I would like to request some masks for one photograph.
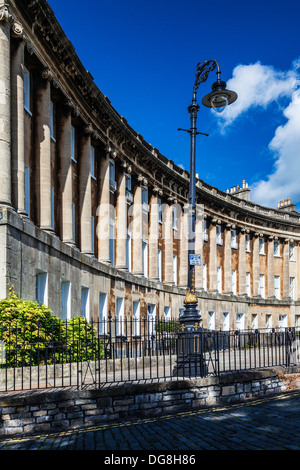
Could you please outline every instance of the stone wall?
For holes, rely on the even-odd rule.
[[[255,398],[279,393],[300,386],[300,376],[298,369],[290,370],[278,368],[234,374],[227,374],[219,378],[215,377],[199,379],[143,384],[126,384],[107,388],[88,390],[53,390],[3,394],[0,403],[0,435],[12,435],[56,431],[104,424],[104,423],[134,418],[154,417],[182,411],[246,401]]]

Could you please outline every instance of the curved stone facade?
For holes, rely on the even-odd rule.
[[[188,252],[187,234],[189,175],[145,141],[111,105],[109,100],[97,87],[90,73],[84,68],[46,1],[0,0],[0,114],[2,125],[0,131],[1,156],[0,191],[0,298],[6,297],[10,283],[23,298],[37,299],[48,304],[54,314],[67,318],[81,313],[89,318],[126,317],[135,316],[178,317],[186,293]],[[197,195],[196,252],[201,254],[202,264],[195,269],[195,285],[204,328],[258,328],[299,325],[300,313],[299,243],[300,239],[300,214],[288,203],[275,209],[266,208],[250,202],[250,191],[246,183],[225,193],[197,179]]]

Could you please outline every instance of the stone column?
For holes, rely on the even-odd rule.
[[[53,231],[51,224],[51,149],[50,126],[50,115],[51,87],[50,82],[52,78],[51,72],[46,68],[42,73],[42,77],[36,80],[36,89],[35,93],[36,107],[36,118],[35,122],[36,132],[36,181],[38,225],[44,230]]]
[[[137,184],[134,194],[134,201],[132,214],[133,218],[132,223],[132,248],[133,246],[132,254],[133,252],[132,261],[132,270],[133,274],[138,275],[143,275],[143,263],[142,256],[143,258],[142,247],[142,236],[143,238],[142,227],[143,222],[142,213],[142,191],[141,184]]]
[[[259,281],[260,268],[259,259],[259,233],[255,233],[253,239],[253,264],[252,262],[253,268],[252,266],[253,272],[253,297],[256,297],[260,295],[259,286]]]
[[[1,1],[0,4],[0,119],[1,123],[0,130],[0,150],[1,160],[0,183],[0,205],[11,206],[11,105],[10,101],[11,97],[11,90],[10,77],[11,73],[10,58],[10,14],[7,6]]]
[[[188,245],[189,241],[188,230],[188,214],[189,206],[188,204],[184,206],[183,211],[181,218],[180,231],[180,257],[179,264],[180,262],[179,277],[179,287],[186,287],[188,284]]]
[[[159,189],[156,187],[154,187],[152,196],[150,202],[150,215],[149,238],[149,279],[157,280],[159,279],[158,274],[158,250],[159,228],[159,221],[158,223],[159,215],[158,197]]]
[[[217,255],[216,232],[216,228],[217,220],[215,219],[214,218],[210,226],[209,235],[209,291],[211,292],[217,292]]]
[[[110,241],[109,237],[110,235],[109,227],[110,219],[110,181],[109,166],[110,154],[108,146],[106,150],[105,158],[103,158],[100,171],[101,187],[101,191],[99,204],[96,214],[98,218],[97,228],[98,250],[98,257],[99,261],[109,264],[111,264],[109,253]]]
[[[24,122],[24,42],[22,38],[15,41],[12,56],[12,65],[11,69],[12,73],[11,82],[11,98],[12,140],[11,144],[12,158],[12,186],[13,190],[12,195],[12,204],[21,215],[28,215],[25,210],[25,145]]]
[[[239,236],[238,259],[238,271],[239,289],[238,291],[240,296],[246,296],[246,240],[245,229],[241,229]]]
[[[232,272],[231,251],[231,224],[227,224],[224,233],[224,293],[227,294],[231,294],[232,292]]]
[[[90,157],[91,149],[91,136],[92,130],[91,126],[85,126],[84,133],[81,137],[81,141],[79,159],[79,194],[80,216],[80,240],[81,238],[80,246],[81,252],[87,254],[92,254],[92,229],[91,218],[92,214],[91,209],[91,161]]]
[[[284,241],[283,248],[283,290],[282,297],[285,298],[290,298],[290,276],[289,255],[289,239],[285,239]]]
[[[167,204],[164,212],[163,227],[164,254],[164,263],[163,267],[164,275],[164,282],[168,284],[173,284],[173,239],[172,216],[172,212],[173,208],[172,204]]]
[[[72,204],[73,199],[72,182],[72,171],[71,148],[71,107],[68,105],[61,108],[58,121],[57,144],[58,157],[60,162],[60,172],[59,177],[61,194],[62,214],[61,225],[60,230],[62,239],[65,243],[74,244],[73,235],[73,227]]]
[[[267,293],[268,298],[275,298],[274,277],[274,237],[270,236],[268,240],[267,255],[267,271],[268,279],[267,283],[268,291],[268,295]]]
[[[118,192],[116,212],[116,268],[125,270],[127,269],[126,258],[126,251],[127,229],[127,217],[128,213],[127,209],[126,186],[126,180],[125,171],[123,171],[119,181],[118,188],[119,192]]]

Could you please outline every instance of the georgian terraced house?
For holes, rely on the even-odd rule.
[[[146,142],[111,105],[95,84],[92,76],[84,67],[56,19],[46,0],[0,0],[0,254],[0,298],[7,296],[10,284],[22,298],[37,300],[49,306],[54,314],[64,318],[82,314],[89,319],[105,319],[110,312],[113,318],[178,317],[184,306],[187,282],[187,238],[185,225],[189,188],[189,174]],[[266,328],[300,325],[300,215],[288,199],[275,208],[262,207],[250,201],[250,190],[245,182],[225,193],[197,178],[197,203],[200,209],[196,227],[196,252],[201,254],[202,264],[195,267],[195,286],[204,327],[213,329]]]

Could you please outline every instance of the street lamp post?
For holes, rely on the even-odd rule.
[[[180,375],[184,375],[185,364],[188,363],[189,375],[199,375],[197,364],[200,366],[200,375],[205,375],[205,365],[198,339],[202,336],[198,334],[201,330],[200,325],[201,317],[197,309],[197,297],[195,291],[195,258],[191,260],[195,254],[195,234],[196,212],[196,177],[195,173],[196,153],[196,136],[200,134],[208,136],[207,134],[197,131],[197,114],[200,108],[197,102],[197,91],[200,84],[206,81],[210,72],[217,69],[217,81],[213,83],[211,92],[202,98],[202,104],[206,106],[214,109],[218,112],[222,112],[226,106],[234,102],[238,98],[235,92],[226,89],[226,83],[219,78],[221,74],[218,62],[215,60],[210,60],[197,64],[197,71],[193,90],[192,103],[188,108],[191,126],[188,130],[179,128],[178,130],[184,130],[190,134],[190,176],[189,199],[189,206],[190,214],[188,226],[188,240],[189,244],[188,257],[188,290],[184,301],[185,309],[183,314],[180,318],[180,330],[178,338],[178,344],[179,348],[177,365],[174,372]]]

